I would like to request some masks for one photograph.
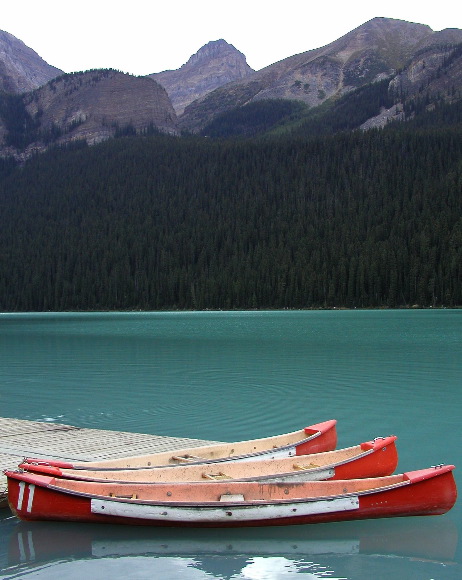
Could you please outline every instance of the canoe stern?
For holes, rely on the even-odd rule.
[[[338,438],[336,429],[337,421],[335,420],[330,420],[307,427],[304,430],[307,435],[307,439],[296,446],[296,455],[304,455],[335,450],[337,445]]]

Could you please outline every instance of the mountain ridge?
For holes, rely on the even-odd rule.
[[[462,98],[462,57],[457,48],[462,42],[462,30],[452,28],[435,32],[427,25],[380,17],[372,19],[327,45],[285,58],[258,71],[251,69],[242,53],[223,39],[209,42],[200,49],[179,69],[138,77],[109,69],[62,74],[29,91],[20,91],[27,68],[27,82],[35,85],[59,70],[49,66],[33,51],[6,33],[0,36],[0,46],[8,47],[0,55],[0,80],[12,89],[0,95],[0,154],[23,160],[35,152],[45,150],[52,144],[64,144],[80,139],[92,144],[122,134],[142,134],[153,130],[175,135],[182,133],[203,133],[212,122],[250,104],[256,106],[254,116],[266,117],[269,110],[257,110],[260,103],[285,101],[285,113],[271,111],[270,117],[255,130],[269,130],[271,125],[302,114],[300,107],[323,114],[320,106],[354,94],[355,89],[388,80],[389,98],[385,107],[367,108],[370,114],[355,127],[348,123],[349,129],[379,127],[392,120],[409,119],[409,101],[428,98],[427,109],[442,101],[450,103]],[[242,135],[255,133],[244,128],[247,122],[241,115]],[[2,73],[8,67],[10,77]],[[234,122],[230,116],[227,124]]]
[[[429,26],[385,18],[374,18],[327,45],[286,58],[247,76],[243,81],[235,81],[218,89],[191,103],[180,117],[180,125],[185,129],[196,132],[200,130],[218,114],[257,100],[281,98],[299,100],[311,107],[317,107],[329,98],[342,95],[362,85],[392,76],[409,61],[414,53],[421,48],[432,46],[444,39],[453,43],[462,42],[462,30],[452,28],[450,33],[446,32],[434,33]]]
[[[187,108],[197,113],[196,131],[183,132],[166,90],[152,78],[132,76],[108,69],[59,76],[31,92],[0,95],[0,172],[0,306],[2,311],[153,310],[344,308],[458,307],[462,302],[462,223],[461,172],[462,146],[462,31],[454,29],[434,33],[424,26],[378,19],[330,45],[292,57],[216,89]]]

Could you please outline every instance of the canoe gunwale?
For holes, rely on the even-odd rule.
[[[409,479],[389,485],[360,491],[355,491],[342,494],[321,496],[316,496],[270,500],[260,499],[237,501],[199,501],[195,502],[189,501],[168,501],[136,499],[124,498],[73,491],[51,484],[47,486],[48,489],[80,497],[129,504],[172,507],[197,508],[236,507],[236,508],[248,506],[271,505],[314,502],[317,501],[332,501],[336,499],[355,497],[396,489],[411,484]]]
[[[297,447],[314,440],[323,434],[319,432],[302,440],[282,446],[270,448],[266,450],[212,459],[206,459],[194,461],[188,461],[186,465],[204,465],[221,463],[225,463],[231,461],[244,461],[248,459],[259,458],[264,459],[266,455],[273,453],[283,453],[288,451],[290,456],[297,457],[296,452]],[[129,471],[162,468],[174,468],[185,464],[180,463],[176,464],[155,465],[147,466],[123,467],[88,467],[79,465],[72,468],[78,470],[97,471]],[[293,455],[290,454],[290,449],[293,449]]]

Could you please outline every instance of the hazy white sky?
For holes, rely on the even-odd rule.
[[[170,69],[177,69],[207,42],[222,38],[246,55],[248,64],[256,70],[292,55],[326,45],[372,18],[380,16],[427,24],[435,31],[447,28],[462,28],[462,8],[457,3],[444,1],[427,3],[420,0],[391,0],[379,3],[369,0],[333,0],[315,3],[309,0],[235,0],[223,3],[216,0],[180,0],[159,3],[154,0],[133,0],[126,2],[99,0],[82,0],[70,3],[59,0],[23,0],[19,2],[3,2],[0,12],[0,29],[12,34],[38,53],[46,62],[66,72],[82,71],[94,68],[112,68],[137,75],[144,75]]]

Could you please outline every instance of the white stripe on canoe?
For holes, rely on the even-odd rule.
[[[17,509],[18,511],[22,509],[22,504],[24,496],[24,491],[25,485],[26,485],[24,481],[21,481],[19,484],[19,492],[18,496]]]
[[[245,505],[234,504],[221,507],[209,506],[193,506],[189,505],[181,506],[142,504],[96,499],[91,499],[91,512],[97,514],[150,520],[184,522],[213,522],[270,520],[279,518],[296,517],[354,510],[359,509],[359,496],[349,496],[344,498],[301,502],[293,502],[278,504],[257,504]]]
[[[31,512],[32,511],[32,507],[35,490],[35,485],[33,484],[29,484],[29,493],[27,507],[27,512]]]

